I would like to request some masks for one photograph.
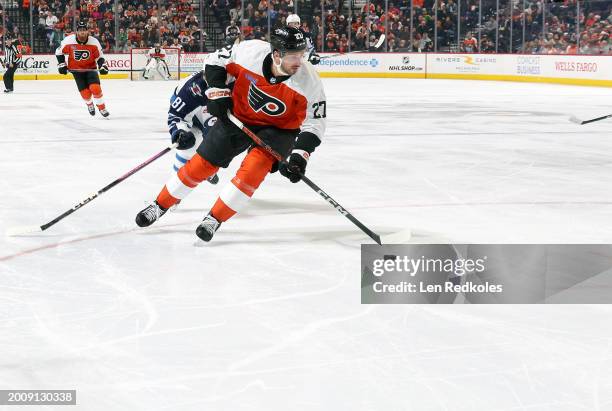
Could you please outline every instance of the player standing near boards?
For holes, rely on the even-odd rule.
[[[84,22],[79,22],[76,33],[68,36],[62,41],[55,54],[58,62],[58,69],[59,73],[65,75],[70,71],[73,75],[79,91],[83,99],[86,103],[90,115],[95,116],[95,111],[94,102],[103,117],[108,117],[109,113],[106,108],[100,83],[100,79],[98,73],[103,74],[108,74],[109,69],[103,54],[101,46],[97,39],[89,35],[89,30]],[[66,55],[68,58],[66,62]]]
[[[14,85],[14,74],[18,67],[18,65],[21,61],[21,55],[19,51],[14,43],[14,39],[11,37],[6,37],[5,41],[4,60],[3,66],[7,69],[3,76],[3,79],[5,87],[4,93],[12,93]]]
[[[136,217],[136,224],[143,227],[153,224],[171,207],[187,195],[200,183],[216,173],[220,167],[226,168],[234,158],[245,150],[249,150],[234,178],[221,192],[213,207],[196,229],[196,235],[204,241],[210,241],[221,224],[243,209],[268,174],[278,170],[292,182],[297,183],[305,171],[308,159],[320,143],[326,127],[326,101],[322,83],[314,67],[303,60],[307,43],[300,29],[288,27],[275,30],[271,37],[271,44],[260,40],[245,41],[233,46],[229,45],[209,55],[205,63],[204,74],[208,87],[206,91],[208,112],[218,118],[194,156],[169,180],[158,195],[155,202],[138,213]],[[288,161],[280,165],[270,153],[255,143],[228,119],[228,110],[232,110],[235,116],[257,134],[261,140]]]
[[[286,19],[286,23],[288,27],[293,27],[300,30],[304,36],[307,44],[308,60],[311,64],[315,65],[319,64],[320,60],[320,56],[316,52],[314,44],[312,37],[310,33],[305,31],[300,28],[301,22],[300,17],[296,14],[289,14]]]

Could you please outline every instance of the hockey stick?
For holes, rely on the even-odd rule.
[[[145,167],[164,155],[176,147],[176,143],[174,143],[139,165],[126,173],[98,191],[80,202],[73,207],[49,222],[40,226],[22,226],[9,228],[6,233],[7,236],[15,236],[38,232],[42,232],[76,211],[101,195]]]
[[[300,173],[301,180],[303,181],[341,214],[343,215],[377,243],[382,246],[381,240],[379,235],[375,233],[358,220],[349,212],[307,177],[304,174]],[[281,156],[249,129],[237,118],[228,111],[228,116],[231,121],[246,134],[257,144],[265,150],[277,160],[282,163],[286,161]]]
[[[581,125],[582,125],[602,120],[612,117],[612,114],[608,114],[610,115],[607,115],[592,119],[588,120],[584,120],[584,121],[579,119],[575,116],[571,116],[569,120],[574,123]]]
[[[322,56],[319,58],[323,59],[335,57],[348,54],[359,53],[365,53],[371,51],[369,50],[356,50],[358,51],[353,51],[341,53],[338,53],[326,56]],[[386,37],[385,34],[381,34],[380,38],[374,46],[375,49],[379,49],[382,45],[384,42]]]

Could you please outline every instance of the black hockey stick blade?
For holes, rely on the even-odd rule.
[[[307,177],[301,173],[301,180],[305,183],[341,214],[343,215],[377,243],[377,244],[382,245],[380,236],[368,228],[343,207],[329,195],[326,193]],[[282,163],[286,161],[278,153],[263,141],[237,118],[232,113],[228,111],[228,116],[230,120],[257,144],[265,150],[277,160]]]
[[[606,119],[612,117],[612,114],[608,114],[610,115],[607,115],[588,120],[581,120],[575,116],[573,114],[569,119],[569,121],[581,125],[587,124],[598,121]]]

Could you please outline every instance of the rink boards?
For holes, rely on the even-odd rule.
[[[480,80],[534,82],[594,86],[612,86],[612,56],[570,55],[527,55],[505,54],[446,54],[424,53],[357,53],[338,55],[323,53],[323,59],[317,68],[322,77],[369,78],[415,78]],[[57,74],[57,63],[54,55],[29,55],[24,57],[16,76],[17,80],[49,80],[72,78]],[[130,68],[130,54],[107,54],[107,58],[111,72],[102,78],[111,79],[127,79]],[[206,53],[184,53],[181,57],[181,72],[182,78],[202,68]]]

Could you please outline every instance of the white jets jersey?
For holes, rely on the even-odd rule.
[[[259,40],[248,40],[235,45],[227,46],[207,56],[205,67],[209,65],[224,67],[227,72],[227,84],[234,83],[232,96],[234,115],[247,125],[268,125],[283,129],[294,129],[314,133],[321,141],[326,127],[326,100],[322,83],[318,74],[311,64],[305,61],[297,72],[290,77],[274,77],[271,72],[271,47],[269,43]]]

